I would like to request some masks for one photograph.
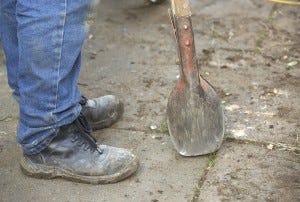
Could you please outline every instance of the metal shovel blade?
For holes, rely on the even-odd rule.
[[[176,85],[169,96],[167,108],[167,123],[171,139],[176,149],[181,155],[188,156],[193,156],[202,155],[214,152],[219,149],[222,143],[224,135],[224,116],[222,107],[219,99],[215,91],[211,85],[199,75],[199,69],[197,64],[192,26],[190,16],[189,4],[187,0],[172,0],[172,6],[171,19],[173,26],[178,47],[178,53],[180,61],[180,77]],[[185,7],[180,7],[183,3]]]
[[[171,93],[168,100],[167,111],[167,122],[171,139],[176,149],[181,155],[188,156],[193,156],[202,155],[214,152],[221,146],[224,134],[224,129],[223,110],[220,104],[220,102],[214,90],[205,80],[200,78],[200,85],[192,87],[187,85],[184,81],[180,80]]]

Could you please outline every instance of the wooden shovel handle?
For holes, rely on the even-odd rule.
[[[171,0],[171,3],[172,11],[175,16],[182,17],[187,16],[191,16],[191,13],[190,4],[189,0]]]
[[[194,37],[191,19],[191,14],[189,0],[171,0],[171,8],[172,12],[170,14],[171,21],[173,26],[178,49],[178,55],[180,62],[180,78],[183,80],[185,84],[189,84],[189,86],[194,86],[198,87],[200,82],[199,73],[199,69],[197,64],[196,49],[195,51]]]

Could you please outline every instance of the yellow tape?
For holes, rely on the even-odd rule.
[[[287,0],[268,0],[268,1],[276,3],[284,4],[291,5],[300,5],[300,2],[291,1]]]

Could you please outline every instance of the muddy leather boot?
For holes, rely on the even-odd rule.
[[[35,155],[24,155],[21,159],[21,169],[27,175],[39,178],[54,178],[59,177],[74,181],[95,184],[104,184],[117,182],[126,178],[135,172],[138,167],[138,159],[129,151],[125,149],[111,147],[104,145],[99,145],[91,135],[87,122],[81,114],[71,125],[63,126],[48,147],[41,152]]]
[[[124,110],[124,106],[123,104],[116,96],[112,95],[107,95],[102,97],[91,99],[87,99],[86,97],[82,96],[82,98],[80,102],[82,106],[82,111],[80,112],[84,115],[92,129],[95,130],[105,128],[110,126],[119,120],[123,114]]]

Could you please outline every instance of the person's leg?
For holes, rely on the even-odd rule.
[[[16,15],[16,0],[1,0],[0,3],[0,39],[5,53],[6,59],[6,63],[8,79],[8,82],[10,86],[13,90],[13,94],[17,100],[19,99],[18,80],[18,75],[17,77],[18,69],[18,60],[19,56],[18,51],[17,26]]]
[[[86,32],[86,28],[85,21],[90,4],[90,0],[61,0],[57,1],[49,0],[42,0],[38,1],[30,0],[18,0],[16,9],[18,26],[19,60],[19,71],[18,80],[20,95],[20,120],[18,134],[18,142],[22,145],[23,149],[26,154],[34,154],[43,150],[56,135],[58,128],[74,121],[81,111],[81,106],[79,102],[81,98],[77,83],[80,69],[81,57],[81,50]]]
[[[82,108],[80,102],[81,98],[77,83],[81,61],[80,52],[85,37],[86,27],[85,22],[90,3],[90,0],[17,0],[17,10],[19,57],[19,70],[18,81],[20,96],[20,120],[18,134],[18,141],[22,145],[24,153],[21,159],[21,167],[24,173],[32,176],[49,178],[58,177],[89,183],[109,183],[119,181],[129,176],[138,169],[138,160],[130,151],[98,144],[91,134],[91,130],[84,116],[80,113]]]
[[[8,81],[10,86],[13,90],[13,94],[16,100],[19,102],[19,98],[18,79],[18,72],[19,54],[17,32],[16,9],[16,0],[2,0],[0,7],[0,39],[5,52],[6,58],[6,63],[8,75]],[[84,98],[80,102],[83,108],[82,113],[84,114],[94,130],[100,129],[111,126],[114,123],[122,116],[123,112],[123,103],[116,97],[112,95],[105,96],[88,100]]]

